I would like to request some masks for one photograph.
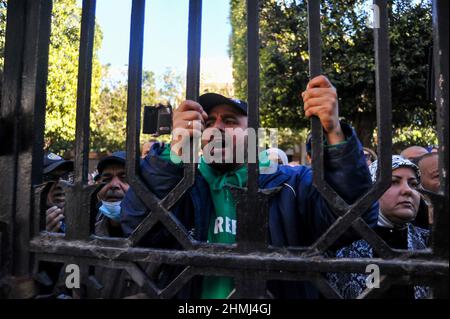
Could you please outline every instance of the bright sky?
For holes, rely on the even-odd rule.
[[[144,53],[143,66],[145,70],[150,70],[155,72],[157,76],[161,74],[169,67],[175,69],[177,73],[185,75],[187,59],[187,44],[188,10],[189,0],[147,0],[146,4]],[[208,82],[225,82],[230,83],[232,79],[231,70],[231,62],[228,56],[228,46],[231,29],[229,21],[229,0],[203,0],[202,37],[202,51],[201,72]],[[111,63],[113,76],[120,78],[120,73],[126,70],[128,62],[130,21],[131,9],[131,0],[98,0],[96,11],[97,21],[103,32],[103,41],[99,56],[102,64]]]

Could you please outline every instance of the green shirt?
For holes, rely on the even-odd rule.
[[[206,163],[202,157],[199,167],[199,171],[208,183],[215,211],[211,216],[208,233],[208,243],[220,243],[231,244],[235,243],[237,222],[236,219],[236,209],[234,200],[231,192],[227,185],[231,185],[239,187],[246,187],[248,175],[246,164],[233,171],[224,173],[214,170],[211,166]],[[201,299],[226,299],[234,288],[233,278],[218,276],[216,277],[205,277],[203,282]],[[165,160],[178,164],[182,162],[178,156],[171,153],[170,146],[166,146],[160,157]],[[260,171],[270,168],[271,163],[268,159],[266,151],[260,154]]]
[[[208,243],[225,243],[230,244],[235,243],[236,235],[236,209],[234,200],[231,191],[226,185],[231,185],[243,188],[246,184],[248,175],[246,166],[243,166],[233,171],[222,174],[215,170],[201,158],[201,162],[199,166],[199,171],[208,183],[213,203],[215,209],[209,224],[208,239]],[[205,277],[203,281],[202,299],[226,299],[234,287],[233,279],[229,277]]]

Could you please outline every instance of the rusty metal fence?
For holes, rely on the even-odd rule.
[[[383,275],[381,289],[366,289],[362,297],[376,297],[393,284],[422,284],[432,287],[433,298],[448,298],[449,239],[449,207],[448,170],[449,166],[448,79],[448,0],[433,0],[434,64],[437,123],[441,180],[440,193],[427,193],[432,200],[435,210],[430,249],[423,251],[404,251],[390,248],[360,217],[390,185],[392,139],[390,65],[387,0],[374,0],[379,9],[380,25],[374,28],[378,138],[378,151],[381,169],[379,179],[368,192],[350,206],[324,181],[322,129],[318,119],[312,119],[312,154],[314,184],[339,217],[333,225],[310,247],[272,247],[268,241],[268,204],[271,193],[258,188],[258,164],[248,164],[248,187],[236,193],[238,226],[236,245],[215,245],[195,241],[181,223],[170,213],[171,209],[195,181],[196,168],[194,164],[184,164],[184,179],[164,198],[159,198],[150,192],[140,176],[138,151],[140,130],[142,62],[144,37],[145,0],[132,0],[131,31],[129,58],[127,132],[127,173],[131,186],[151,213],[128,238],[106,238],[93,235],[94,200],[98,185],[87,186],[92,62],[96,0],[83,0],[78,81],[75,168],[75,183],[67,189],[66,220],[66,234],[55,234],[42,231],[40,206],[43,188],[42,177],[43,140],[52,0],[8,0],[8,7],[3,90],[0,114],[1,139],[0,146],[0,278],[36,274],[40,260],[81,265],[82,283],[90,285],[89,267],[96,266],[124,269],[149,296],[156,298],[171,298],[194,276],[219,275],[234,277],[235,287],[233,298],[268,298],[267,282],[273,280],[311,281],[327,299],[342,297],[330,286],[323,274],[329,272],[364,272],[368,263],[378,264]],[[247,0],[248,52],[248,83],[249,127],[259,128],[259,0]],[[190,0],[188,42],[187,99],[197,99],[199,91],[202,0]],[[371,244],[379,257],[372,259],[343,259],[327,258],[322,255],[350,227]],[[321,74],[320,1],[310,0],[308,4],[310,71],[311,77]],[[159,222],[181,243],[181,250],[156,249],[137,246],[139,241]],[[166,287],[158,287],[145,273],[139,265],[148,262],[180,266],[185,269]]]

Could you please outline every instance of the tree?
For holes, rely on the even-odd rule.
[[[111,152],[116,150],[125,149],[127,116],[127,104],[128,86],[125,81],[105,81],[101,89],[99,97],[99,106],[92,112],[91,125],[91,150],[99,152]],[[142,105],[155,105],[157,102],[157,91],[155,85],[155,77],[153,72],[148,71],[144,71],[142,83]],[[102,75],[103,80],[110,79],[110,65],[104,65]],[[141,134],[141,142],[148,138]]]
[[[262,2],[260,14],[261,116],[261,124],[267,127],[289,127],[296,130],[309,126],[304,116],[299,94],[306,86],[308,79],[307,5],[305,0],[290,1],[286,0],[270,0]],[[357,132],[364,144],[370,146],[373,142],[372,138],[376,123],[375,92],[375,67],[373,45],[373,30],[367,26],[368,16],[364,9],[364,0],[350,0],[336,1],[324,0],[321,11],[323,57],[322,62],[323,73],[327,75],[338,90],[340,114],[356,128]],[[427,80],[427,51],[432,42],[431,25],[431,7],[429,1],[413,2],[402,0],[390,1],[390,34],[393,118],[394,130],[412,125],[416,128],[429,127],[435,124],[434,106],[426,98]],[[230,54],[233,60],[233,72],[235,79],[235,90],[238,97],[246,98],[246,24],[245,1],[231,0],[231,15],[232,34],[230,40]]]
[[[47,101],[45,135],[46,144],[49,149],[56,152],[62,152],[72,150],[74,145],[75,136],[77,94],[77,85],[81,16],[81,8],[77,6],[76,0],[60,0],[53,3],[49,58],[49,69],[47,91]],[[98,51],[101,46],[102,38],[101,30],[97,24],[95,34],[92,67],[91,113],[97,113],[99,104],[99,94],[102,68],[98,58]]]

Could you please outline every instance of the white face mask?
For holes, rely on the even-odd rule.
[[[107,217],[115,221],[120,222],[121,209],[120,205],[122,201],[112,202],[107,202],[102,200],[102,205],[99,209],[100,212]]]

